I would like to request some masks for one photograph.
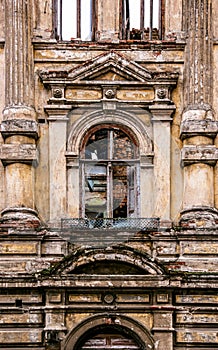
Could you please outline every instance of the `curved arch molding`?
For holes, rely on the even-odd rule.
[[[79,155],[80,144],[84,137],[91,128],[97,125],[108,124],[112,124],[122,125],[129,129],[136,138],[139,144],[140,156],[153,154],[153,142],[149,137],[146,129],[144,124],[140,121],[138,117],[131,113],[125,111],[115,110],[111,113],[105,111],[99,110],[98,111],[88,112],[83,114],[73,125],[68,138],[67,145],[67,152],[75,156],[75,157]]]
[[[79,324],[68,333],[66,337],[62,343],[61,350],[76,350],[79,342],[89,333],[93,330],[99,327],[112,328],[120,329],[120,331],[124,330],[128,331],[135,341],[139,344],[141,349],[145,350],[149,349],[150,350],[154,349],[154,340],[149,331],[146,327],[137,321],[129,317],[123,315],[117,314],[100,314],[93,316],[89,317]]]

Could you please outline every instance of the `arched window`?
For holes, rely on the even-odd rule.
[[[86,137],[82,146],[80,159],[81,165],[81,211],[82,217],[86,217],[91,219],[100,218],[118,218],[137,217],[139,201],[139,169],[138,146],[136,141],[133,136],[129,132],[118,127],[112,127],[108,125],[94,127]]]
[[[92,34],[93,19],[94,13],[94,1],[90,0],[55,0],[55,25],[56,37],[60,40],[64,40],[69,41],[73,39],[79,39],[85,41],[90,41],[93,39]]]
[[[164,8],[163,4],[163,0],[122,0],[122,31],[121,35],[123,39],[142,40],[153,40],[162,39],[163,25],[163,12]]]

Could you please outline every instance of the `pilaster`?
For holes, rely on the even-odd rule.
[[[2,212],[2,221],[8,225],[16,223],[34,226],[39,222],[36,211],[34,209],[35,205],[34,194],[34,168],[37,164],[37,155],[36,140],[38,137],[38,126],[36,120],[36,113],[34,107],[34,87],[33,64],[33,50],[31,40],[32,25],[31,21],[32,7],[31,0],[5,0],[5,20],[7,31],[5,39],[5,108],[3,112],[3,121],[0,129],[5,143],[1,146],[0,157],[5,168],[6,190],[7,196],[5,200],[5,208]]]
[[[161,217],[162,224],[160,225],[168,227],[171,223],[170,202],[171,196],[170,198],[171,181],[170,183],[171,160],[170,151],[171,153],[171,128],[172,116],[175,110],[175,106],[173,105],[163,104],[163,102],[157,100],[157,103],[153,106],[149,107],[152,114],[153,130],[154,154],[155,154],[154,161],[154,175],[155,181],[154,192],[155,190],[154,197],[155,201],[154,206],[154,216]]]

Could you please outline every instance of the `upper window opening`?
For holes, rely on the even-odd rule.
[[[122,12],[123,16],[122,25],[122,39],[143,40],[157,40],[162,38],[163,25],[162,22],[163,7],[162,0],[122,0]]]
[[[92,41],[92,31],[93,15],[94,11],[93,7],[94,5],[92,0],[56,0],[56,35],[59,40],[69,41],[72,40],[77,39],[85,41]]]
[[[82,203],[82,216],[92,219],[101,218],[124,218],[137,216],[139,176],[139,162],[137,158],[138,147],[134,139],[121,129],[104,126],[106,127],[94,129],[88,136],[82,149],[81,155]]]

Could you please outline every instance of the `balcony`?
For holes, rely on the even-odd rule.
[[[61,227],[59,235],[66,240],[72,243],[87,244],[93,246],[107,246],[111,244],[115,244],[120,243],[127,241],[138,233],[148,232],[155,231],[159,230],[159,218],[97,218],[93,219],[83,218],[69,218],[61,220]]]
[[[61,228],[69,230],[88,230],[86,229],[95,230],[100,230],[98,229],[118,231],[123,230],[151,231],[158,230],[159,228],[159,218],[97,218],[93,219],[83,218],[69,218],[61,220]]]

